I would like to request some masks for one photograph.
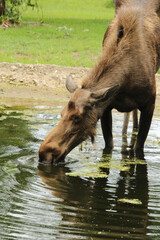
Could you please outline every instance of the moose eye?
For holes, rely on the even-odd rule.
[[[71,110],[75,108],[75,103],[71,101],[70,101],[68,105],[69,110]]]
[[[79,123],[81,119],[82,118],[78,115],[73,115],[72,118],[74,122],[75,123]]]
[[[124,35],[124,30],[123,26],[120,26],[118,34],[117,43],[118,44]]]

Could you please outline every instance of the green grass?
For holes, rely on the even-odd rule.
[[[23,15],[28,18],[30,14],[32,15],[32,19],[34,18],[36,19],[38,15],[40,19],[43,15],[45,21],[53,23],[53,19],[59,18],[68,19],[109,19],[113,18],[114,11],[113,4],[111,9],[111,4],[112,0],[100,0],[102,1],[94,0],[82,0],[78,1],[72,0],[49,0],[43,1],[45,0],[39,0],[39,7],[38,12],[34,11],[31,12],[30,10]]]
[[[4,30],[0,29],[0,62],[40,63],[45,64],[53,64],[67,66],[82,66],[91,67],[100,54],[101,53],[103,36],[106,29],[114,14],[114,8],[105,8],[110,1],[102,0],[101,1],[95,0],[82,0],[78,1],[68,0],[39,0],[39,9],[37,10],[28,9],[23,15],[23,22],[21,26]],[[43,24],[39,25],[29,24],[29,22],[39,22],[43,20]]]

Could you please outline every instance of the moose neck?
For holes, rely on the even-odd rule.
[[[144,10],[137,7],[132,4],[134,7],[133,8],[123,7],[118,11],[116,16],[112,23],[111,30],[109,28],[108,36],[104,40],[104,44],[101,57],[98,62],[88,75],[82,82],[82,88],[87,89],[93,91],[103,89],[108,87],[112,87],[118,84],[122,87],[126,85],[126,78],[128,84],[129,76],[130,76],[134,82],[139,81],[140,77],[144,82],[147,75],[154,75],[159,65],[157,61],[158,56],[155,50],[157,47],[160,53],[159,37],[158,39],[156,35],[160,36],[156,31],[157,31],[153,26],[157,25],[158,27],[159,20],[158,16],[152,11],[146,14]],[[124,31],[124,35],[118,44],[117,41],[117,36],[118,26],[123,26]],[[155,69],[152,67],[155,66]]]

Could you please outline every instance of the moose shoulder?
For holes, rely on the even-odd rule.
[[[113,149],[112,124],[112,116],[111,111],[114,108],[121,112],[129,112],[139,108],[141,113],[140,116],[139,129],[135,148],[136,152],[143,150],[145,141],[147,137],[153,114],[155,103],[156,91],[155,74],[159,67],[160,61],[160,20],[159,16],[160,0],[142,0],[137,2],[137,0],[115,0],[115,18],[110,24],[106,32],[104,37],[102,54],[98,62],[82,82],[81,89],[76,85],[71,77],[67,78],[66,87],[72,94],[71,98],[62,112],[62,118],[58,125],[49,134],[40,146],[39,153],[39,161],[49,163],[56,162],[64,159],[69,152],[80,143],[89,137],[94,141],[94,137],[96,133],[96,124],[100,118],[105,144],[105,149]]]

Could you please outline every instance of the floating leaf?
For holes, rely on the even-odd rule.
[[[129,171],[130,167],[128,166],[119,165],[117,164],[105,163],[101,162],[103,163],[92,164],[88,164],[87,166],[92,167],[104,168],[111,169],[112,167],[117,169],[121,171]]]
[[[81,177],[94,178],[106,178],[109,176],[107,174],[99,172],[93,172],[82,171],[78,172],[74,172],[66,173],[67,176],[77,177]]]
[[[146,165],[146,162],[144,160],[137,159],[133,160],[132,161],[130,160],[126,160],[125,163],[127,165],[136,165],[141,164],[142,165]]]
[[[129,171],[131,169],[127,166],[122,166],[114,164],[113,163],[112,167],[116,168],[121,171]]]
[[[129,199],[126,198],[122,199],[118,199],[118,202],[125,203],[127,203],[136,205],[140,205],[143,203],[138,199]]]
[[[111,164],[109,163],[98,163],[96,164],[85,164],[89,167],[93,167],[104,168],[110,168],[111,166]]]

